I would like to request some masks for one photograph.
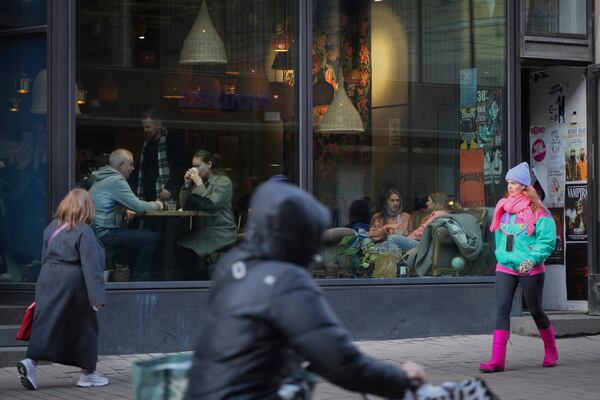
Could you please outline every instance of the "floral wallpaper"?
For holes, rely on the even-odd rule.
[[[323,80],[332,85],[336,90],[340,88],[340,81],[343,76],[347,94],[359,112],[366,131],[361,134],[324,134],[319,132],[319,125],[328,108],[327,104],[313,107],[313,136],[314,182],[315,195],[335,212],[337,208],[336,200],[343,188],[338,186],[340,173],[345,165],[364,166],[364,171],[368,174],[371,158],[370,146],[371,142],[370,124],[371,116],[371,55],[370,32],[370,2],[366,0],[341,2],[339,8],[334,6],[338,2],[331,2],[329,7],[322,5],[329,2],[319,2],[320,7],[315,10],[315,28],[313,34],[313,85]]]

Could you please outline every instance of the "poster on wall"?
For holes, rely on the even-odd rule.
[[[588,296],[588,276],[587,253],[587,245],[579,243],[567,243],[566,248],[566,270],[567,292],[567,300],[587,300]]]
[[[485,200],[483,176],[484,153],[483,149],[460,150],[460,204],[464,207],[468,208],[481,207],[485,205]]]
[[[477,127],[476,123],[477,107],[461,107],[459,113],[459,121],[460,137],[461,141],[460,148],[462,150],[466,150],[478,147],[477,140]]]
[[[564,190],[565,178],[564,157],[564,137],[561,130],[556,126],[547,127],[539,126],[534,126],[530,128],[530,164],[545,193],[544,204],[549,207],[564,207]]]
[[[477,142],[480,147],[493,147],[502,145],[502,90],[498,88],[492,89],[477,89],[477,115],[476,119],[477,125]]]
[[[566,184],[565,213],[566,235],[566,242],[586,242],[588,237],[587,220],[587,201],[588,197],[587,188],[587,184]]]
[[[551,265],[564,265],[564,247],[565,243],[564,238],[564,212],[563,208],[550,208],[549,210],[553,219],[554,219],[556,227],[556,242],[555,249],[551,255],[546,259],[546,264]]]
[[[567,129],[565,137],[565,154],[566,160],[565,164],[566,178],[567,181],[583,181],[587,180],[587,151],[586,128],[582,127],[572,127]]]

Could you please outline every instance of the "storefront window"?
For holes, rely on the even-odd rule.
[[[16,33],[11,29],[45,22],[45,5],[27,4],[22,13],[21,1],[6,1],[0,7],[0,57],[3,61],[0,65],[0,92],[2,96],[0,111],[0,282],[35,282],[39,273],[42,243],[42,233],[48,221],[48,190],[46,102],[47,91],[46,80],[46,38],[44,33],[25,36]]]
[[[428,0],[363,1],[315,0],[314,5],[313,57],[314,187],[315,195],[333,211],[336,228],[327,232],[322,263],[312,268],[316,277],[341,278],[389,278],[419,276],[474,276],[495,274],[494,238],[488,229],[494,205],[505,192],[504,176],[506,169],[506,1]]]
[[[294,182],[297,178],[297,128],[295,74],[297,62],[296,35],[297,3],[289,0],[239,1],[231,0],[122,2],[118,5],[82,0],[77,2],[77,82],[79,111],[76,118],[77,182],[90,189],[96,201],[97,213],[95,228],[107,251],[107,278],[112,281],[169,280],[209,280],[213,263],[242,237],[251,193],[258,184],[274,176]],[[202,174],[210,167],[210,174],[184,188],[184,174],[194,165]],[[117,194],[111,181],[120,177],[128,178],[129,189]],[[131,152],[133,164],[126,153],[113,153],[116,168],[107,169],[111,152],[120,148]],[[167,210],[163,212],[143,212],[155,208],[151,201],[162,200]],[[124,213],[125,208],[133,209],[137,215]]]
[[[532,35],[545,35],[558,36],[566,34],[569,35],[587,35],[587,0],[530,0],[523,2],[524,14],[526,18],[526,33]]]

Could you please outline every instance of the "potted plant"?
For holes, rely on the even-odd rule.
[[[398,248],[384,250],[379,246],[372,242],[368,242],[361,247],[362,251],[361,266],[368,275],[377,278],[393,278],[399,276],[406,276],[406,274],[401,274],[398,267],[405,263],[407,253]]]
[[[121,264],[115,264],[116,268],[112,273],[114,282],[125,282],[129,281],[130,275],[130,270],[128,266],[129,265]]]
[[[321,250],[322,262],[325,277],[330,278],[336,278],[347,275],[345,270],[349,269],[350,257],[358,252],[358,248],[353,245],[357,235],[346,235],[339,242],[334,245],[325,247]]]

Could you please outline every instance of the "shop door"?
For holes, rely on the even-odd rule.
[[[589,287],[588,309],[590,315],[600,315],[600,267],[598,264],[600,252],[600,247],[598,242],[599,222],[600,211],[598,179],[599,173],[598,169],[599,151],[598,141],[600,114],[600,64],[595,64],[588,67],[587,79],[588,85],[587,91],[588,97],[588,146],[587,150],[589,155],[588,160],[588,222],[589,232],[588,245]]]

